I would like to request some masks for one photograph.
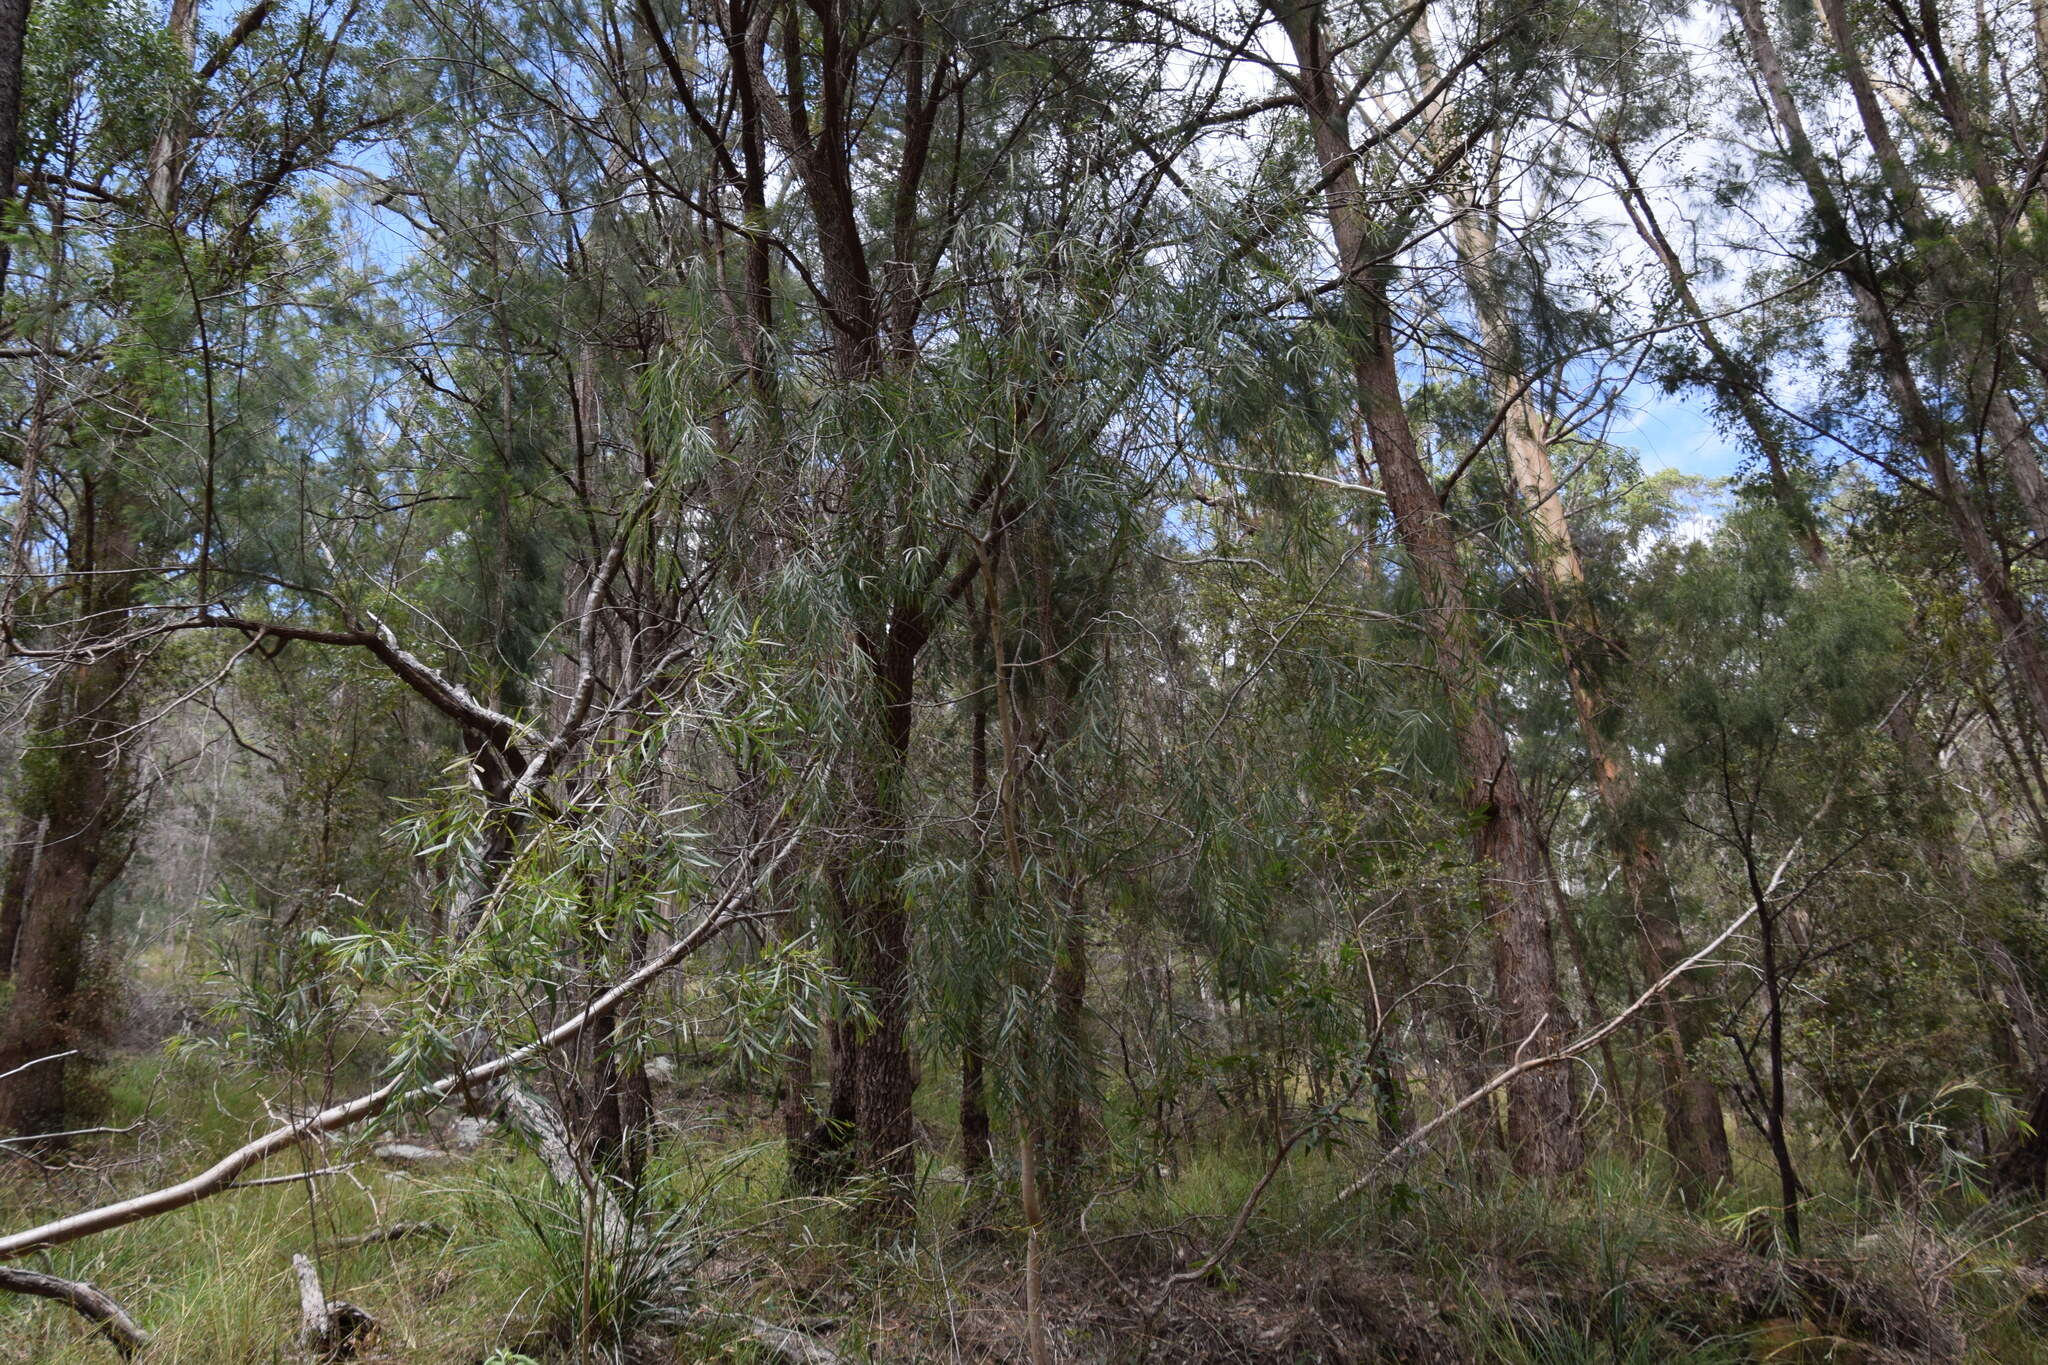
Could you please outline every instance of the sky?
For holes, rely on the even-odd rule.
[[[1646,474],[1671,469],[1694,476],[1725,478],[1733,475],[1744,454],[1741,446],[1717,431],[1703,395],[1692,393],[1668,395],[1653,387],[1642,386],[1626,410],[1617,413],[1605,436],[1611,443],[1636,449]]]

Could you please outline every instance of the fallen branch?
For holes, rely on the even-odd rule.
[[[596,1235],[605,1247],[624,1248],[631,1238],[631,1220],[603,1182],[589,1178],[577,1156],[574,1140],[562,1116],[525,1086],[509,1082],[502,1087],[502,1102],[509,1125],[529,1137],[549,1174],[563,1189],[582,1191],[593,1221],[585,1236]]]
[[[1565,1063],[1605,1040],[1686,972],[1706,961],[1769,902],[1803,843],[1805,833],[1794,839],[1751,905],[1703,947],[1665,973],[1626,1008],[1557,1052],[1521,1061],[1504,1070],[1390,1148],[1372,1168],[1337,1194],[1331,1203],[1342,1203],[1369,1186],[1392,1162],[1467,1109],[1525,1074],[1543,1067]],[[1833,799],[1832,791],[1814,816],[1815,822],[1827,810]]]
[[[1707,944],[1667,972],[1623,1010],[1556,1052],[1519,1061],[1494,1076],[1388,1149],[1369,1170],[1338,1193],[1330,1202],[1343,1203],[1369,1186],[1393,1162],[1474,1105],[1533,1070],[1570,1061],[1613,1034],[1682,975],[1703,963],[1758,912],[1754,905],[1733,920]],[[1220,1245],[1196,1266],[1170,1276],[1160,1288],[1161,1304],[1176,1286],[1202,1279],[1222,1262],[1242,1234],[1256,1208],[1295,1145],[1313,1129],[1303,1128],[1283,1142],[1269,1168],[1243,1201]],[[1800,843],[1796,840],[1779,864],[1763,894],[1766,900],[1775,890]],[[1532,1040],[1548,1016],[1530,1034]]]
[[[1216,1268],[1241,1236],[1255,1209],[1297,1145],[1317,1130],[1318,1124],[1310,1124],[1297,1129],[1281,1142],[1266,1170],[1242,1202],[1225,1236],[1214,1252],[1195,1266],[1171,1275],[1162,1287],[1162,1296],[1180,1284],[1198,1282]]]
[[[150,1337],[128,1315],[116,1301],[91,1284],[9,1266],[0,1266],[0,1289],[49,1299],[66,1305],[93,1323],[96,1332],[106,1337],[124,1359],[131,1358],[150,1344]]]
[[[396,1241],[416,1235],[432,1235],[445,1238],[452,1234],[446,1226],[434,1221],[397,1222],[385,1227],[341,1237],[331,1244],[335,1250],[346,1250]]]
[[[1569,1062],[1615,1032],[1684,973],[1705,961],[1757,913],[1754,905],[1730,922],[1715,938],[1652,984],[1625,1009],[1558,1051],[1520,1061],[1500,1072],[1388,1149],[1373,1167],[1338,1193],[1331,1202],[1344,1202],[1369,1186],[1395,1160],[1474,1105],[1533,1070]]]
[[[362,1096],[265,1133],[186,1180],[56,1220],[0,1238],[0,1262],[181,1209],[232,1187],[244,1172],[279,1153],[382,1114],[396,1103],[436,1102],[509,1073],[522,1063],[572,1041],[737,921],[731,909],[783,863],[800,838],[793,834],[753,879],[736,883],[706,912],[695,928],[563,1023],[533,1041],[488,1060],[408,1090],[396,1079]]]
[[[78,1055],[79,1049],[70,1049],[36,1058],[0,1073],[0,1080],[4,1080],[42,1064]]]
[[[122,1135],[136,1131],[142,1125],[142,1119],[123,1127],[96,1126],[0,1138],[0,1147],[33,1146],[44,1143],[63,1141],[80,1136]],[[13,1075],[16,1071],[9,1071],[6,1075]]]
[[[309,1181],[313,1179],[344,1173],[354,1168],[357,1163],[352,1162],[341,1165],[325,1167],[282,1175],[243,1181],[232,1181],[225,1189],[244,1190],[275,1185]]]
[[[770,1356],[793,1365],[850,1365],[850,1359],[809,1335],[792,1328],[783,1327],[748,1314],[715,1311],[712,1316],[739,1329],[745,1338]]]

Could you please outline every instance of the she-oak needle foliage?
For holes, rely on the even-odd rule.
[[[0,0],[0,1291],[0,1360],[177,1360],[2048,1360],[2048,369],[2048,13],[2040,3],[1147,0],[254,0]]]

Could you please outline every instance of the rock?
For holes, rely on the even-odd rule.
[[[484,1144],[490,1138],[494,1125],[490,1119],[474,1116],[457,1117],[450,1126],[448,1140],[453,1147],[462,1150],[471,1150]]]

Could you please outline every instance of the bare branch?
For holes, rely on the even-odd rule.
[[[269,1131],[185,1180],[0,1238],[0,1261],[15,1259],[35,1249],[55,1246],[169,1213],[236,1187],[239,1176],[274,1155],[380,1115],[395,1104],[436,1104],[452,1093],[495,1080],[529,1060],[573,1041],[740,919],[734,909],[782,865],[802,837],[801,831],[786,838],[774,857],[751,878],[736,882],[705,912],[696,927],[560,1025],[530,1043],[409,1090],[397,1078],[362,1096]]]
[[[9,1266],[0,1266],[0,1289],[45,1298],[66,1305],[93,1323],[97,1332],[109,1341],[124,1359],[132,1358],[150,1344],[150,1338],[115,1300],[88,1282],[67,1280],[56,1276]]]

